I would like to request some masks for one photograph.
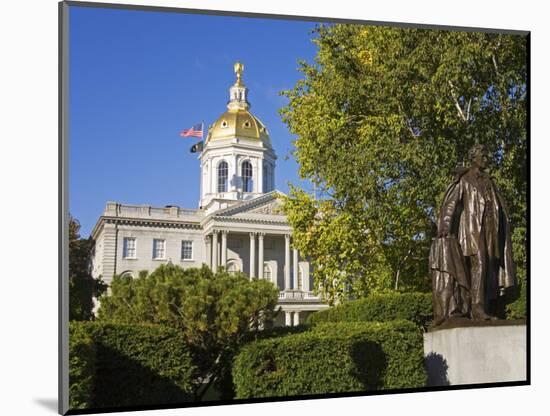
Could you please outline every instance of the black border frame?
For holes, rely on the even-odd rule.
[[[58,143],[59,164],[58,169],[58,217],[59,221],[58,238],[59,243],[58,258],[59,277],[58,286],[59,301],[58,306],[58,413],[62,415],[104,413],[170,409],[227,405],[321,399],[374,396],[393,394],[448,391],[521,386],[531,385],[531,253],[530,249],[531,227],[531,93],[531,31],[441,25],[337,18],[304,16],[204,9],[196,9],[162,6],[151,6],[113,3],[99,3],[83,1],[60,1],[58,5],[58,125],[59,132]],[[527,173],[526,284],[526,379],[522,381],[472,384],[387,390],[365,392],[273,397],[267,398],[220,400],[205,402],[187,402],[164,405],[111,407],[107,408],[69,409],[69,387],[68,326],[69,322],[68,241],[68,206],[69,138],[69,31],[70,27],[69,7],[81,7],[207,15],[335,23],[362,24],[382,26],[507,34],[525,36],[527,51],[526,107],[527,111],[526,127],[527,149],[526,161]]]

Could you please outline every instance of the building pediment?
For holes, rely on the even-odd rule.
[[[213,214],[214,217],[230,217],[239,218],[248,217],[250,218],[270,216],[277,216],[281,220],[286,221],[286,217],[283,211],[283,202],[281,198],[283,194],[275,190],[271,192],[253,199],[241,202],[227,208],[218,211]]]

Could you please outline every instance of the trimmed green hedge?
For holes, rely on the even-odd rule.
[[[69,405],[71,409],[83,409],[91,407],[93,388],[93,381],[95,370],[95,366],[96,348],[91,336],[81,324],[75,322],[71,322],[69,328],[70,328],[69,345]]]
[[[92,322],[72,322],[70,328],[70,338],[78,339],[84,336],[92,340],[95,351],[95,366],[91,376],[87,366],[84,379],[91,378],[92,388],[91,395],[87,396],[81,393],[89,383],[83,383],[80,378],[70,378],[70,392],[76,396],[70,398],[71,408],[96,408],[177,403],[192,400],[193,383],[197,375],[186,341],[181,331],[157,325],[133,324],[127,325]],[[88,361],[90,352],[82,347],[76,348],[82,343],[75,343],[70,350],[71,362],[70,373],[84,373],[80,369],[82,365],[72,365]]]
[[[323,322],[347,322],[370,321],[384,322],[403,319],[411,321],[424,328],[426,328],[433,318],[432,303],[432,297],[430,293],[399,293],[394,293],[371,295],[365,298],[344,303],[335,307],[314,313],[309,316],[307,322],[313,325]]]
[[[237,398],[255,398],[365,391],[420,387],[426,384],[426,375],[423,363],[423,339],[421,329],[412,322],[403,321],[383,322],[325,323],[315,326],[311,331],[292,335],[255,341],[244,347],[234,360],[233,371],[233,379]]]

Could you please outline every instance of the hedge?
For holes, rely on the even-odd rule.
[[[373,321],[382,322],[405,319],[411,321],[424,328],[426,328],[433,318],[432,305],[432,295],[429,293],[390,293],[371,295],[362,299],[347,302],[331,308],[311,314],[308,318],[307,323],[314,325],[323,322],[344,322]]]
[[[69,351],[69,405],[71,409],[84,409],[90,407],[92,402],[93,385],[93,381],[95,370],[95,365],[96,349],[91,336],[82,325],[75,322],[70,322]]]
[[[155,325],[133,324],[127,325],[92,322],[73,322],[70,327],[70,338],[75,339],[85,336],[92,340],[95,351],[95,363],[92,375],[89,371],[91,367],[86,367],[86,377],[70,379],[70,392],[75,395],[70,397],[71,408],[96,408],[177,403],[192,400],[193,383],[197,375],[186,341],[180,331],[171,328]],[[83,365],[72,365],[89,360],[89,351],[79,347],[80,343],[73,342],[70,350],[71,364],[70,373],[83,373],[79,369]],[[89,382],[84,382],[89,376],[93,385],[90,395],[81,394],[89,386]]]
[[[390,322],[323,323],[317,325],[310,331],[277,338],[259,340],[246,345],[235,358],[233,368],[233,379],[237,398],[283,397],[288,396],[410,388],[424,386],[426,382],[426,375],[423,363],[423,340],[421,328],[411,322],[402,320]]]

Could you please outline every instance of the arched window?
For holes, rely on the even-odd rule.
[[[239,264],[235,261],[229,261],[227,267],[227,271],[231,274],[233,274],[240,271],[240,269]]]
[[[130,270],[126,271],[125,271],[119,275],[123,278],[130,279],[133,279],[133,275],[132,271],[128,271]]]
[[[271,267],[270,267],[268,263],[264,263],[263,276],[264,279],[270,281],[271,281],[272,277]]]
[[[227,162],[223,161],[218,165],[218,192],[227,192],[228,188],[228,166]]]
[[[252,166],[250,162],[249,161],[245,161],[242,165],[242,172],[243,188],[243,192],[252,192]]]

